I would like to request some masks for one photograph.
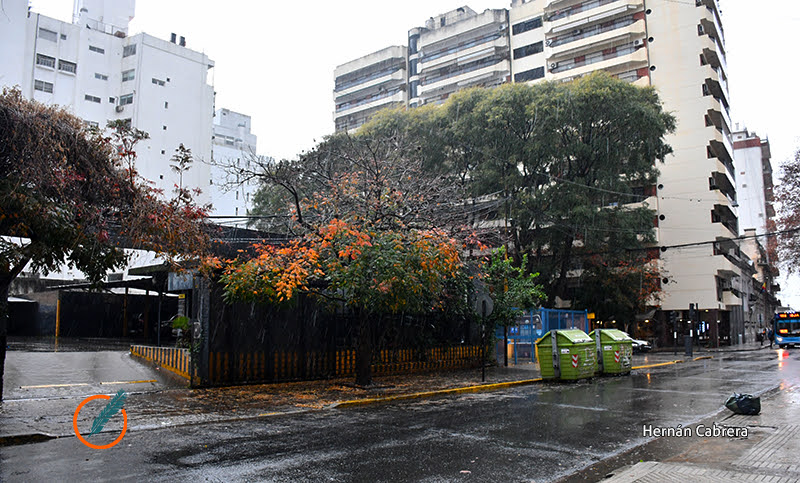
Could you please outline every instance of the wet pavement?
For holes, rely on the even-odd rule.
[[[328,381],[287,385],[274,394],[263,387],[199,391],[177,390],[132,395],[126,405],[131,423],[122,443],[108,450],[91,450],[72,436],[40,443],[0,448],[0,480],[76,479],[115,479],[245,481],[549,481],[575,474],[600,461],[626,454],[654,440],[642,434],[644,424],[667,427],[692,423],[717,416],[725,399],[733,392],[763,393],[781,385],[783,392],[800,386],[800,351],[757,351],[714,354],[714,358],[636,370],[631,376],[603,378],[575,383],[543,383],[489,392],[387,403],[359,408],[329,409],[323,401],[365,396],[358,389]],[[497,368],[490,373],[490,381],[536,376],[535,365],[513,368]],[[384,393],[412,391],[417,388],[401,377],[390,384],[381,379]],[[634,365],[654,364],[675,359],[672,354],[656,353],[634,359]],[[98,444],[110,442],[119,432],[98,435]],[[193,411],[197,421],[218,421],[204,424],[185,424]],[[475,370],[466,376],[448,376],[480,381]],[[428,374],[427,387],[443,378]],[[602,477],[596,473],[583,476],[590,481]],[[205,418],[209,413],[220,419]]]

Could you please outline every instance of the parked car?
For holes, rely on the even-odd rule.
[[[633,339],[632,348],[634,353],[646,353],[648,352],[653,348],[649,342],[643,340]]]

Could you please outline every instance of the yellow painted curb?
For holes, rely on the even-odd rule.
[[[639,366],[634,366],[630,369],[639,369],[657,367],[671,365],[685,362],[682,360],[674,360],[676,361],[672,361],[661,363],[652,364]]]
[[[542,378],[533,379],[490,384],[486,384],[441,390],[391,396],[380,398],[373,398],[343,401],[332,406],[338,408],[359,406],[393,401],[424,398],[443,395],[473,393],[531,384],[542,381]]]
[[[699,356],[701,357],[694,358],[693,361],[697,361],[707,359],[712,359],[715,357],[711,356]]]

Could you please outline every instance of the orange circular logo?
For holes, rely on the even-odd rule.
[[[111,397],[106,395],[95,395],[86,398],[79,404],[74,413],[73,420],[73,429],[78,439],[87,446],[94,449],[107,449],[113,447],[121,441],[127,430],[127,414],[125,409],[120,409],[124,420],[122,432],[113,442],[105,445],[96,445],[88,442],[79,432],[77,422],[80,411],[84,405],[93,400],[98,399],[111,399]]]

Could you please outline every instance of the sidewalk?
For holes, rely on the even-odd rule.
[[[794,388],[775,391],[761,398],[762,411],[760,415],[754,416],[735,415],[727,410],[723,413],[702,423],[701,432],[712,430],[709,435],[697,436],[696,424],[692,426],[692,438],[686,438],[688,445],[683,451],[662,461],[643,461],[632,466],[615,471],[611,477],[601,480],[605,482],[714,482],[725,481],[800,482],[800,444],[798,415],[800,411],[800,388]],[[713,435],[714,424],[719,428],[747,429],[747,436],[731,437]]]

